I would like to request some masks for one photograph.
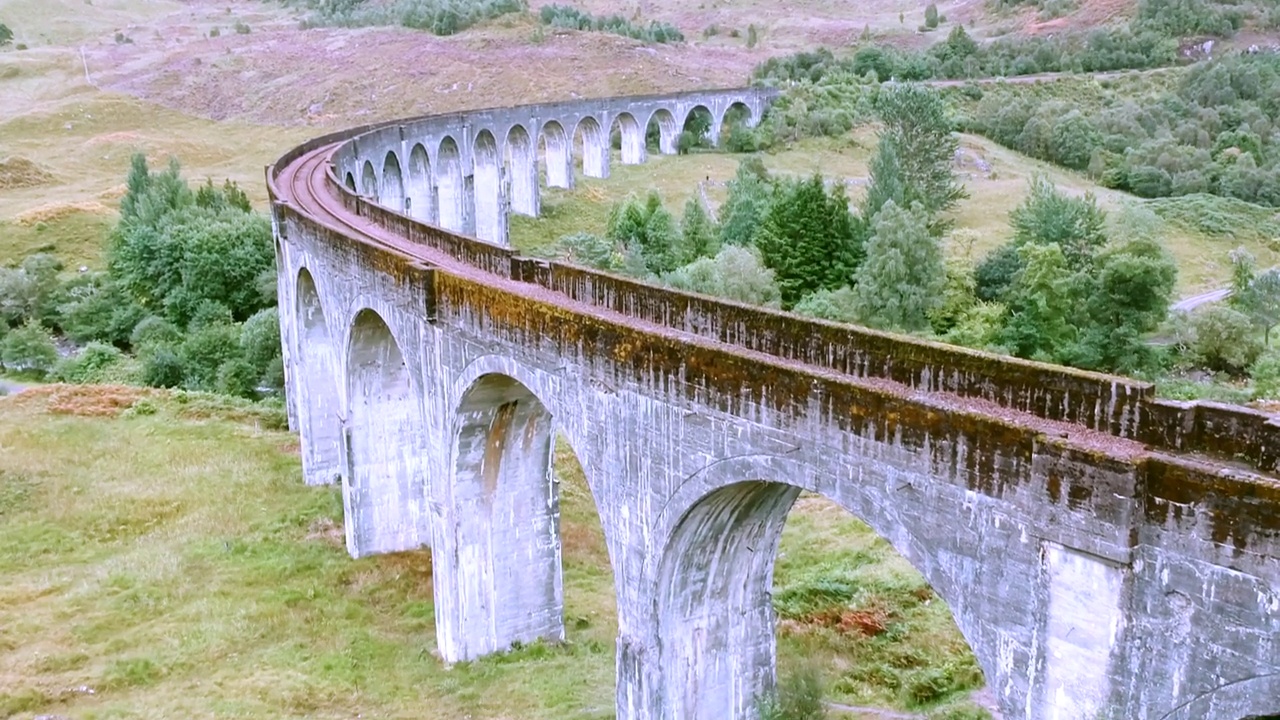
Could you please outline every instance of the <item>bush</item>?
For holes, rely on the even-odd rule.
[[[177,344],[181,338],[181,331],[174,325],[163,318],[153,315],[145,318],[136,325],[130,337],[130,345],[135,352],[144,352],[149,349],[162,346],[171,346]]]
[[[214,324],[203,327],[188,334],[178,349],[184,380],[184,385],[190,389],[213,391],[217,388],[219,373],[223,365],[233,360],[243,359],[240,346],[240,330],[237,326],[226,324]]]
[[[1200,366],[1216,372],[1225,372],[1235,375],[1241,375],[1257,361],[1263,350],[1263,345],[1247,315],[1225,305],[1211,305],[1198,310],[1191,315],[1189,346],[1191,357]]]
[[[683,42],[685,37],[674,25],[653,21],[647,26],[635,24],[620,15],[594,16],[571,6],[554,4],[543,6],[538,14],[542,24],[563,28],[587,31],[606,32],[645,41],[661,43]],[[710,37],[719,33],[719,28],[713,24],[704,31],[704,37]]]
[[[816,668],[807,665],[784,675],[781,679],[775,692],[757,700],[757,712],[760,720],[825,720],[828,716],[825,701],[825,690],[819,673]]]
[[[247,23],[237,21],[234,25],[234,29],[237,34],[248,34],[251,32],[251,28]]]
[[[117,379],[112,372],[120,365],[123,358],[121,351],[113,346],[96,342],[87,345],[75,356],[63,359],[56,364],[51,374],[54,379],[64,382],[78,384],[101,383]]]
[[[9,44],[13,38],[13,32],[6,24],[0,23],[0,47]]]
[[[1271,351],[1261,356],[1252,366],[1249,373],[1253,383],[1254,397],[1261,399],[1280,400],[1280,351]]]
[[[8,332],[0,343],[0,361],[6,369],[43,376],[54,366],[58,359],[58,352],[49,333],[43,326],[32,320],[28,320],[25,324]]]
[[[142,381],[146,386],[166,388],[175,388],[180,386],[184,383],[185,377],[183,362],[174,347],[168,345],[155,348],[143,357]]]

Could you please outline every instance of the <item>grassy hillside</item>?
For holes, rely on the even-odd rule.
[[[276,428],[280,413],[205,396],[105,387],[51,386],[0,399],[0,578],[0,718],[58,714],[81,718],[187,717],[322,718],[612,718],[615,620],[612,580],[597,516],[579,469],[564,444],[559,452],[568,644],[531,646],[506,655],[445,668],[435,655],[430,553],[425,551],[351,560],[344,551],[339,490],[302,485],[295,437]],[[921,578],[863,525],[824,501],[804,499],[794,512],[784,536],[775,590],[791,602],[781,647],[784,665],[819,658],[838,700],[853,704],[910,705],[974,686],[973,662],[944,605],[931,597]],[[815,599],[810,587],[819,577],[834,577],[859,589],[844,602]],[[878,612],[884,627],[839,626],[841,611]]]

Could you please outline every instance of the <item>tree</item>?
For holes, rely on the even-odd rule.
[[[781,297],[779,289],[774,279],[774,272],[763,266],[757,250],[737,246],[725,246],[712,258],[703,257],[664,276],[663,281],[678,289],[721,297],[750,304],[771,307],[779,307]]]
[[[218,371],[225,363],[242,358],[239,326],[218,323],[205,326],[187,334],[177,351],[181,366],[185,384],[189,389],[212,391],[217,390]]]
[[[892,143],[900,162],[904,187],[904,206],[909,207],[919,201],[931,218],[952,207],[967,194],[956,180],[952,164],[958,145],[941,95],[933,88],[915,83],[883,86],[874,105],[884,125],[878,141]]]
[[[877,146],[876,154],[872,158],[869,164],[869,181],[861,209],[861,216],[868,225],[873,223],[877,214],[886,203],[892,201],[901,207],[905,206],[907,190],[905,180],[896,145],[891,142],[880,141]]]
[[[1106,216],[1091,193],[1086,193],[1083,198],[1072,198],[1062,193],[1044,177],[1037,177],[1032,181],[1029,193],[1022,203],[1009,214],[1014,231],[1014,242],[1020,245],[1029,243],[1054,244],[1060,246],[1069,266],[1076,268],[1090,264],[1094,253],[1107,242],[1105,228]]]
[[[1249,285],[1244,306],[1253,323],[1264,330],[1264,342],[1269,348],[1271,330],[1280,324],[1280,268],[1273,268],[1257,274]]]
[[[13,31],[5,24],[0,22],[0,46],[4,46],[12,42],[13,36]]]
[[[1262,343],[1256,336],[1254,327],[1247,315],[1227,305],[1211,304],[1198,309],[1191,314],[1189,348],[1193,359],[1203,367],[1215,371],[1222,371],[1237,375],[1241,374],[1257,360],[1263,351]]]
[[[105,273],[85,273],[64,284],[60,291],[57,309],[57,324],[69,338],[79,343],[99,341],[123,348],[129,344],[130,336],[138,322],[144,317],[144,311]]]
[[[1176,282],[1177,266],[1169,252],[1154,238],[1137,238],[1100,254],[1095,262],[1096,272],[1092,274],[1077,274],[1077,282],[1082,285],[1076,295],[1086,298],[1081,320],[1080,339],[1073,353],[1072,364],[1088,369],[1132,373],[1149,366],[1152,360],[1151,349],[1143,340],[1144,335],[1154,330],[1166,317]]]
[[[34,319],[29,319],[23,325],[8,332],[0,343],[0,360],[7,369],[22,372],[30,372],[41,376],[50,370],[58,360],[57,350],[47,330]]]
[[[1061,246],[1054,244],[1029,243],[1018,250],[1022,266],[1004,297],[1008,313],[1001,335],[1001,344],[1020,357],[1053,361],[1075,340],[1075,328],[1073,324],[1072,275]]]
[[[243,323],[240,329],[240,344],[245,361],[253,368],[255,373],[255,385],[266,376],[273,362],[281,356],[281,339],[278,313],[275,308],[267,308],[256,313]]]
[[[1254,395],[1258,398],[1280,400],[1280,352],[1271,351],[1262,355],[1252,366],[1250,370],[1250,377],[1253,383]]]
[[[762,162],[757,158],[749,158],[740,162],[734,178],[727,183],[728,197],[719,209],[719,231],[721,243],[725,245],[752,245],[761,220],[768,209],[771,191],[771,183]]]
[[[719,248],[719,239],[712,223],[701,202],[696,198],[691,197],[686,203],[681,223],[680,241],[674,251],[674,261],[679,265],[686,265],[700,258],[714,256]]]
[[[611,271],[620,269],[621,258],[617,252],[614,242],[601,236],[584,232],[579,232],[563,236],[557,242],[557,254],[569,262],[601,270]]]
[[[936,4],[931,2],[927,6],[925,10],[925,27],[931,30],[937,28],[939,23],[939,14]]]
[[[622,245],[625,252],[633,252],[641,256],[648,271],[659,274],[673,270],[677,265],[673,251],[677,235],[675,220],[664,207],[657,191],[651,191],[642,204],[634,195],[613,207],[606,228],[606,237]]]
[[[974,269],[975,293],[979,300],[987,302],[998,301],[1012,284],[1015,276],[1022,266],[1022,261],[1019,254],[1019,245],[1014,240],[999,246],[988,253]]]
[[[930,234],[924,209],[919,204],[909,209],[900,207],[890,199],[876,216],[871,237],[866,247],[866,258],[855,275],[856,311],[860,320],[870,326],[918,333],[929,328],[929,316],[942,300],[941,294],[945,281],[942,253],[937,240]]]
[[[790,308],[805,295],[820,289],[835,289],[847,283],[863,257],[854,218],[850,214],[843,186],[837,184],[828,194],[821,176],[815,173],[809,180],[781,182],[776,186],[773,197],[755,240],[765,265],[774,270],[780,287],[783,307]]]
[[[857,307],[857,294],[852,286],[844,286],[835,290],[822,289],[806,296],[791,309],[797,314],[835,322],[854,323],[858,322]]]

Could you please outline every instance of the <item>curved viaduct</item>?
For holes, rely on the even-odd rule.
[[[537,638],[563,638],[557,485],[549,463],[554,430],[564,433],[586,472],[609,550],[618,603],[616,717],[625,720],[733,720],[753,717],[753,699],[773,682],[775,645],[770,591],[773,562],[785,516],[800,491],[818,492],[864,520],[916,566],[949,606],[1009,719],[1233,720],[1280,714],[1280,422],[1242,408],[1159,401],[1149,383],[1027,362],[676,292],[567,264],[523,257],[504,246],[508,211],[537,213],[539,184],[571,185],[575,167],[569,139],[582,134],[584,175],[608,174],[610,127],[621,128],[622,162],[644,161],[644,125],[657,117],[668,153],[683,118],[698,105],[718,120],[735,103],[757,120],[770,98],[755,89],[589,100],[412,119],[338,133],[298,146],[269,168],[290,421],[300,433],[307,483],[342,483],[347,549],[354,556],[431,546],[438,650],[446,661],[468,660]]]

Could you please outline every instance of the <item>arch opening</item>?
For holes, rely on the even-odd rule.
[[[373,165],[371,161],[366,160],[363,164],[361,173],[360,184],[361,182],[360,194],[377,202],[378,200],[378,179]]]
[[[594,117],[586,116],[579,121],[574,132],[573,146],[575,155],[581,159],[584,176],[594,178],[607,178],[609,174],[609,149],[608,140],[603,129],[600,124]]]
[[[611,128],[610,139],[611,146],[619,150],[622,164],[640,164],[645,162],[647,154],[645,133],[636,119],[631,113],[623,112],[617,115]]]
[[[291,355],[297,367],[297,378],[301,385],[299,398],[300,432],[304,479],[308,485],[330,484],[339,480],[341,473],[341,454],[342,432],[340,400],[335,363],[337,355],[316,286],[310,273],[305,268],[300,270],[296,282],[295,328],[303,351]]]
[[[349,191],[356,193],[357,191],[357,185],[355,177],[352,172],[348,171],[345,175],[344,184]]]
[[[678,139],[680,132],[680,127],[671,111],[660,107],[652,113],[646,124],[646,145],[648,149],[660,152],[665,155],[678,154]]]
[[[719,128],[716,123],[716,119],[710,109],[703,105],[697,105],[689,110],[683,121],[678,142],[678,150],[679,154],[685,154],[697,149],[714,147],[718,145],[719,135]]]
[[[405,202],[405,188],[399,159],[395,152],[389,151],[384,161],[379,197],[379,203],[398,212],[406,211]]]
[[[595,502],[575,452],[563,434],[557,434],[552,413],[527,386],[507,374],[482,374],[461,397],[454,428],[452,533],[456,556],[457,617],[468,626],[450,634],[459,644],[453,651],[459,659],[475,657],[541,638],[589,643],[603,658],[612,658],[617,629],[615,592],[608,552]]]
[[[439,224],[446,229],[458,232],[465,232],[465,224],[464,209],[466,201],[461,153],[453,137],[446,136],[441,141],[437,156],[437,176]]]
[[[425,505],[425,485],[420,462],[422,451],[421,405],[404,356],[388,325],[376,312],[366,309],[357,315],[350,331],[347,366],[348,396],[348,471],[343,493],[348,551],[354,556],[413,549],[429,544]]]
[[[506,238],[505,227],[505,213],[502,196],[503,175],[496,140],[489,130],[482,130],[476,135],[473,148],[476,234],[480,239],[505,245]]]
[[[549,187],[564,188],[573,188],[574,178],[569,138],[562,125],[555,121],[547,121],[540,132],[540,141],[544,149],[544,159],[546,174],[546,182]]]
[[[517,124],[510,129],[507,135],[505,146],[505,160],[508,171],[511,209],[520,214],[537,217],[540,209],[539,196],[538,166],[535,147],[527,130],[522,126]]]
[[[828,699],[842,704],[918,710],[957,700],[984,683],[984,675],[951,613],[921,575],[882,538],[835,503],[785,483],[748,480],[719,488],[702,498],[683,516],[664,553],[659,575],[659,665],[662,669],[661,716],[698,720],[755,718],[760,702],[773,691],[778,669],[817,668],[829,690]]]
[[[739,101],[731,104],[716,122],[718,129],[719,144],[731,152],[752,152],[756,150],[755,137],[751,130],[759,121],[753,116],[751,109],[744,103]]]
[[[408,178],[405,188],[405,209],[414,219],[433,223],[437,221],[437,202],[431,169],[431,163],[426,148],[420,143],[414,145],[410,152],[408,167]]]

